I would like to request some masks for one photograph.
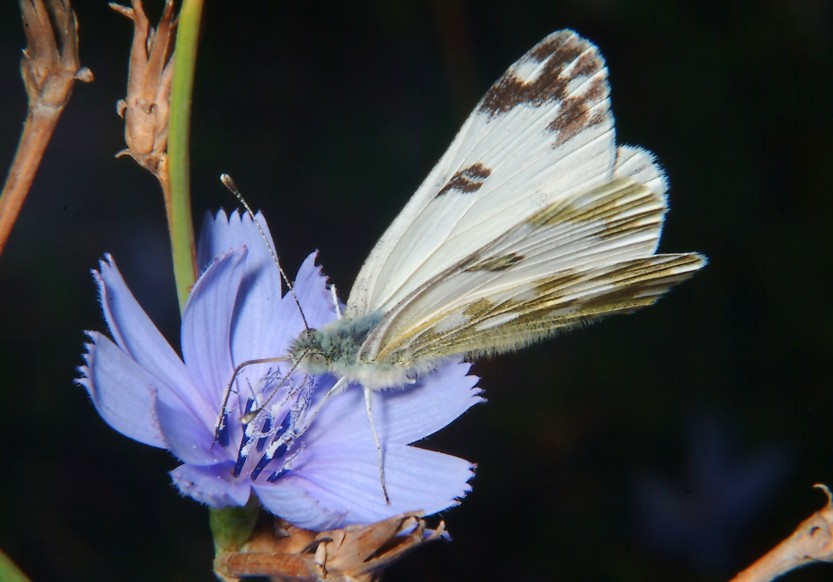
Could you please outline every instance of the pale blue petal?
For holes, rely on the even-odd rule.
[[[164,402],[160,402],[157,407],[158,419],[167,441],[169,450],[180,460],[186,463],[198,465],[210,465],[222,461],[229,460],[225,449],[214,444],[214,427],[210,428],[203,422],[193,416],[190,412],[168,406]]]
[[[262,486],[255,484],[253,488],[262,505],[273,514],[278,516],[299,527],[317,531],[321,531],[340,528],[344,521],[344,514],[322,505],[314,495],[303,487],[304,481],[300,479],[284,477],[275,483]]]
[[[194,287],[186,305],[183,315],[181,340],[184,360],[196,389],[190,397],[204,423],[212,428],[216,422],[224,389],[231,378],[234,367],[231,360],[229,341],[230,328],[235,299],[244,271],[242,267],[246,254],[246,249],[239,248],[218,257],[200,277]]]
[[[191,390],[190,378],[181,360],[138,303],[126,285],[111,255],[105,255],[105,260],[100,261],[100,271],[93,273],[99,288],[101,306],[109,328],[117,344],[141,366],[157,379],[156,386],[160,392],[159,397],[169,401],[174,395],[181,399],[183,394],[187,394]]]
[[[235,246],[228,241],[226,236],[227,230],[222,228],[223,224],[228,224],[228,218],[226,212],[221,208],[215,216],[210,212],[205,213],[197,242],[196,251],[196,264],[200,274],[207,268],[217,255],[223,254],[228,250]]]
[[[320,268],[315,263],[318,257],[318,252],[309,255],[303,263],[298,272],[295,283],[295,288],[309,326],[316,329],[320,328],[336,319],[336,313],[331,291],[327,284],[327,279],[323,275]],[[285,306],[289,307],[290,303],[287,301]],[[291,301],[291,296],[285,298]]]
[[[298,272],[293,289],[303,309],[303,318],[293,295],[289,292],[278,301],[272,301],[271,296],[264,301],[250,301],[244,310],[239,311],[239,317],[236,321],[233,337],[233,355],[236,363],[249,359],[285,356],[289,345],[304,330],[304,317],[311,328],[319,328],[337,318],[326,280],[319,267],[314,264],[318,254],[314,253],[307,257]]]
[[[95,332],[88,332],[91,343],[87,343],[86,364],[79,369],[83,376],[76,381],[85,387],[101,417],[113,428],[128,437],[153,447],[168,448],[168,444],[156,414],[157,394],[156,379],[132,359],[107,337]]]
[[[242,283],[235,312],[234,325],[232,332],[232,353],[235,363],[258,358],[267,358],[285,355],[288,338],[294,338],[303,329],[296,305],[292,304],[291,318],[285,318],[280,306],[291,297],[280,297],[280,286],[276,286],[276,278],[262,276],[264,270],[274,274],[278,273],[277,266],[270,261],[264,265],[259,273],[252,273],[248,271],[249,263],[247,259],[247,275]]]
[[[382,408],[381,428],[384,432],[385,438],[395,443],[408,444],[427,437],[448,425],[474,405],[485,402],[480,389],[476,385],[480,378],[468,374],[472,364],[466,363],[454,363],[445,365],[433,373],[422,377],[416,385],[403,388],[384,391],[384,404]]]
[[[276,293],[278,298],[281,296],[283,283],[278,272],[268,246],[248,215],[233,211],[229,216],[221,209],[214,218],[207,212],[204,219],[197,250],[198,267],[203,272],[215,257],[243,247],[248,248],[247,267],[252,273],[257,272],[256,282],[249,282],[260,292],[267,294]],[[256,216],[269,244],[275,249],[268,226],[262,214],[258,212]]]
[[[474,405],[484,401],[476,387],[477,377],[467,375],[470,364],[449,364],[419,380],[416,384],[372,393],[372,410],[379,437],[382,441],[408,444],[424,438],[443,428]],[[366,414],[363,391],[359,385],[350,385],[346,390],[325,403],[305,438],[319,446],[337,446],[342,434],[354,431],[370,434],[369,421]]]
[[[235,482],[230,481],[231,463],[202,467],[191,465],[181,465],[169,473],[173,482],[182,493],[213,508],[220,508],[232,506],[244,506],[249,499],[251,488],[247,480]]]
[[[316,530],[359,523],[369,523],[407,511],[422,510],[429,515],[458,504],[460,499],[470,491],[469,481],[473,475],[473,465],[463,459],[414,447],[392,444],[386,445],[385,461],[386,483],[391,505],[386,503],[382,493],[375,449],[372,444],[368,447],[319,447],[304,460],[299,456],[292,471],[275,483],[276,489],[258,485],[256,490],[264,506],[275,514],[285,518],[302,527]],[[296,489],[293,495],[286,489]]]
[[[225,253],[229,250],[244,247],[248,250],[244,266],[245,271],[236,299],[231,340],[232,355],[239,354],[244,355],[239,361],[276,356],[278,348],[272,337],[276,330],[286,326],[287,322],[276,318],[276,308],[282,297],[282,283],[279,270],[269,248],[273,243],[263,216],[258,214],[258,222],[263,230],[263,236],[248,215],[234,212],[228,217],[221,211],[214,220],[209,217],[205,219],[200,249],[201,256],[209,257]]]

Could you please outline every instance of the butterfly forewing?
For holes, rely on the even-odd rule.
[[[667,181],[663,172],[655,162],[653,154],[639,147],[627,146],[618,146],[613,178],[622,178],[629,177],[649,188],[659,196],[666,206]],[[657,238],[658,243],[660,234],[658,231]]]
[[[419,288],[514,227],[519,221],[557,199],[611,180],[617,153],[608,97],[607,70],[597,48],[571,31],[559,31],[546,38],[519,60],[493,85],[461,128],[452,145],[372,251],[355,282],[346,307],[346,316],[360,316],[378,310],[388,312]]]

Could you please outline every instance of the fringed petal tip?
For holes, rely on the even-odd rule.
[[[91,272],[96,279],[99,281],[103,274],[115,266],[115,262],[113,256],[109,253],[105,252],[99,260],[98,265],[98,269],[91,269]]]
[[[89,392],[91,388],[90,379],[91,368],[94,366],[94,351],[97,332],[85,330],[85,334],[90,341],[84,342],[82,356],[84,363],[76,367],[77,376],[74,380],[76,385],[84,387]]]

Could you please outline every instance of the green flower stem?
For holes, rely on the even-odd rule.
[[[170,226],[175,278],[181,312],[196,279],[195,251],[193,223],[190,205],[189,147],[190,143],[190,116],[199,30],[203,4],[202,0],[184,0],[178,18],[177,35],[171,96],[168,150],[170,185]],[[259,504],[253,499],[244,508],[214,509],[210,510],[210,524],[217,551],[238,547],[250,539],[259,511]]]
[[[244,507],[232,507],[220,509],[210,509],[209,523],[214,540],[216,553],[237,550],[250,539],[260,513],[260,504],[253,495]]]
[[[178,298],[181,312],[196,279],[195,241],[190,203],[189,147],[190,141],[190,119],[194,74],[203,0],[184,0],[179,14],[171,96],[168,149],[168,158],[171,194],[169,227],[172,245],[173,265]]]
[[[0,550],[0,581],[7,582],[30,582],[30,580],[17,566],[13,561]]]

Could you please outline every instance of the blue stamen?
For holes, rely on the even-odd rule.
[[[256,449],[258,452],[262,452],[269,438],[268,436],[264,436],[259,439],[256,445]],[[267,417],[264,421],[261,431],[262,432],[267,434],[271,427],[271,417]]]
[[[276,436],[279,436],[286,432],[292,423],[291,413],[287,413],[283,420],[279,429],[276,434]]]
[[[231,474],[235,477],[238,477],[241,473],[248,457],[243,452],[244,447],[249,443],[250,439],[246,430],[248,423],[243,423],[243,428],[241,440],[238,451],[238,456]],[[251,398],[247,402],[245,409],[247,414],[250,412],[254,402]]]
[[[261,457],[256,466],[253,470],[251,474],[251,479],[255,481],[262,471],[268,464],[272,459],[264,455]]]
[[[217,431],[217,442],[221,447],[225,447],[229,445],[229,441],[230,439],[229,435],[228,422],[228,414],[225,410],[222,415],[221,421]]]
[[[267,478],[267,482],[273,483],[280,479],[282,477],[289,472],[287,468],[282,468],[282,469],[276,472],[275,472]]]
[[[286,443],[284,443],[279,446],[276,450],[273,456],[273,458],[278,459],[282,458],[286,453],[288,449],[288,447]]]
[[[232,472],[233,477],[238,477],[241,473],[247,459],[247,456],[242,454],[238,454],[238,456],[234,466]],[[241,444],[241,450],[243,445]]]

